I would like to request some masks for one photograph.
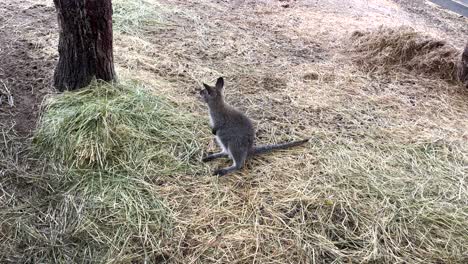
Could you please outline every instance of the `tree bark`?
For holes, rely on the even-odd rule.
[[[54,77],[54,85],[59,91],[79,89],[88,85],[94,77],[106,81],[111,81],[116,79],[116,75],[113,62],[112,10],[112,4],[111,0],[53,0],[57,11],[60,32],[58,49],[59,51],[59,61],[55,70]]]
[[[464,84],[468,89],[468,43],[467,43],[463,52],[462,55],[459,71],[459,77],[460,81],[464,83]]]

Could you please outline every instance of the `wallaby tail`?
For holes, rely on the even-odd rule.
[[[309,139],[306,139],[298,141],[283,143],[270,145],[256,146],[254,148],[251,154],[252,155],[256,155],[266,153],[271,151],[280,149],[284,149],[301,145],[309,141]]]

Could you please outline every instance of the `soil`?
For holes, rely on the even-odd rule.
[[[3,15],[0,19],[0,87],[0,110],[0,129],[7,129],[12,127],[18,135],[27,137],[31,135],[39,116],[41,102],[46,95],[55,91],[52,86],[53,72],[58,56],[56,51],[58,36],[58,30],[54,8],[50,5],[38,4],[46,2],[38,0],[27,0],[25,1],[1,1],[0,6],[0,11]],[[438,32],[444,32],[445,37],[449,38],[453,44],[463,46],[468,32],[466,25],[466,19],[455,14],[436,7],[423,0],[408,1],[392,0],[420,21],[422,20],[436,28]],[[319,3],[315,1],[281,1],[277,8],[285,8],[289,9],[316,4],[318,8],[339,9],[344,7],[331,0]],[[305,59],[309,60],[318,58],[311,58],[307,52],[292,58],[296,60]],[[243,4],[266,5],[266,1],[248,2]],[[8,104],[8,96],[13,97],[13,105]],[[275,39],[280,42],[284,37],[278,34]],[[298,44],[307,46],[309,43],[291,43],[291,45]],[[263,80],[264,86],[268,86],[269,81]],[[359,8],[361,4],[357,2],[355,8]],[[211,55],[215,55],[217,51],[213,51]],[[269,86],[265,89],[274,89]],[[184,2],[184,6],[190,4]],[[313,50],[309,48],[303,51]],[[288,4],[286,8],[284,4]]]
[[[34,129],[39,113],[41,102],[46,94],[53,92],[51,84],[54,66],[56,62],[57,56],[53,54],[47,54],[48,47],[56,37],[57,27],[54,8],[26,1],[8,1],[0,3],[0,11],[3,15],[0,20],[0,95],[3,99],[0,105],[0,124],[2,129],[9,129],[11,126],[18,136],[29,136]],[[10,104],[5,99],[9,97],[13,99]]]
[[[344,181],[341,169],[350,167],[352,176],[359,174],[358,166],[371,164],[356,156],[379,140],[394,139],[404,142],[437,140],[443,142],[459,140],[466,129],[460,120],[466,115],[466,100],[451,97],[441,81],[439,89],[421,88],[412,77],[394,80],[375,79],[372,75],[355,74],[344,65],[326,64],[343,49],[341,39],[346,38],[355,30],[364,30],[381,25],[408,24],[424,30],[426,26],[437,36],[457,45],[466,41],[466,19],[428,5],[426,1],[363,0],[289,0],[204,0],[157,0],[172,10],[168,23],[145,34],[144,39],[122,34],[114,34],[116,63],[120,73],[158,84],[157,92],[180,101],[189,96],[201,82],[225,73],[231,77],[228,95],[237,106],[258,122],[258,143],[268,143],[293,139],[284,135],[311,135],[325,142],[315,142],[311,148],[299,155],[266,157],[253,161],[252,175],[223,178],[220,185],[204,177],[171,178],[166,182],[154,187],[154,191],[174,206],[174,216],[194,220],[181,222],[174,229],[178,233],[181,258],[200,263],[214,255],[205,252],[218,251],[226,261],[232,252],[241,251],[248,255],[252,248],[273,252],[281,247],[300,256],[316,248],[295,244],[298,237],[289,235],[305,227],[304,222],[278,237],[277,246],[265,246],[275,234],[268,234],[274,228],[283,229],[287,220],[301,215],[297,212],[304,202],[338,201],[345,196],[331,196],[326,192],[304,196],[300,193],[317,183],[334,193],[335,186],[351,186],[350,197],[358,191],[351,185],[368,175],[349,182]],[[58,59],[57,50],[58,30],[55,12],[50,0],[7,0],[0,3],[0,98],[13,97],[13,107],[4,99],[0,104],[0,132],[12,128],[22,139],[13,143],[27,146],[30,140],[21,140],[32,134],[41,110],[40,105],[46,96],[55,92],[52,86],[53,72]],[[4,133],[0,147],[0,156],[5,151],[12,166],[0,160],[0,178],[9,179],[7,183],[0,182],[0,198],[6,197],[5,190],[20,203],[34,201],[35,197],[50,198],[29,189],[42,187],[28,182],[40,173],[17,180],[14,175],[41,169],[40,164],[22,160],[16,149],[4,151]],[[335,158],[331,155],[319,155],[320,149],[337,153],[336,170],[321,164]],[[53,234],[52,246],[60,250],[67,250]],[[336,217],[326,221],[343,224],[341,211]],[[247,208],[241,212],[254,217],[229,216],[237,213],[238,208]],[[19,245],[19,253],[32,253],[26,245]],[[266,222],[253,226],[244,224],[253,219]],[[373,129],[398,136],[392,137],[375,133]],[[222,202],[208,203],[215,197],[224,197]],[[240,223],[227,231],[225,223]],[[252,254],[251,262],[266,262]],[[354,223],[345,223],[348,230],[355,230]],[[358,150],[343,148],[347,142]],[[288,206],[298,200],[301,206]],[[214,185],[223,187],[210,192]],[[187,207],[187,203],[204,205]],[[270,202],[278,198],[285,199],[274,203]],[[292,210],[279,211],[283,206]],[[346,164],[359,161],[356,166]],[[334,246],[331,251],[341,253]],[[278,260],[285,255],[274,255]],[[344,240],[336,236],[333,241]],[[258,186],[261,181],[270,183]],[[271,224],[272,229],[262,229]],[[410,132],[416,135],[407,138]],[[256,210],[265,205],[266,209]]]
[[[437,29],[441,32],[444,32],[453,44],[461,48],[467,43],[468,29],[467,24],[468,18],[455,13],[451,11],[438,6],[425,0],[415,0],[411,1],[401,0],[392,0],[399,5],[406,11],[412,14],[414,18],[423,20],[426,23],[432,27]]]

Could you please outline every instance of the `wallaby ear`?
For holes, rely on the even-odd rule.
[[[203,85],[208,92],[208,93],[212,94],[210,93],[213,93],[213,88],[210,86],[204,83],[203,84]]]
[[[224,85],[224,81],[223,77],[219,77],[217,80],[216,85],[216,89],[220,90],[223,89]]]

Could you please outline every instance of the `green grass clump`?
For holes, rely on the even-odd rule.
[[[114,86],[106,83],[94,83],[92,87],[76,92],[68,92],[53,98],[48,102],[40,124],[34,139],[36,148],[57,164],[63,164],[70,168],[90,168],[104,170],[123,170],[133,173],[164,175],[171,175],[175,173],[183,173],[194,172],[200,169],[199,161],[193,162],[200,154],[201,150],[197,139],[201,136],[201,123],[191,116],[180,112],[173,104],[144,90],[136,84]]]
[[[201,123],[189,114],[184,113],[173,104],[162,98],[153,95],[136,83],[113,85],[102,82],[95,82],[89,87],[76,92],[65,92],[48,100],[33,140],[34,152],[40,155],[40,160],[45,159],[43,170],[33,177],[41,188],[40,193],[28,193],[30,202],[11,204],[0,215],[2,219],[0,233],[5,235],[0,241],[5,241],[9,246],[0,248],[0,259],[21,263],[156,263],[165,259],[166,245],[173,233],[174,218],[171,210],[155,190],[153,183],[166,177],[198,172],[203,168],[198,161],[200,150],[198,140],[202,136]],[[18,178],[26,181],[27,175]]]
[[[122,0],[113,0],[113,26],[115,31],[131,35],[140,35],[147,28],[156,24],[159,24],[162,20],[160,8],[156,3],[151,3],[145,0],[134,0],[130,1]]]
[[[151,261],[164,256],[164,241],[172,235],[173,218],[170,210],[151,188],[148,183],[124,174],[111,174],[100,172],[72,171],[42,175],[40,181],[48,184],[48,190],[32,196],[28,203],[14,205],[0,212],[2,219],[0,236],[5,243],[5,247],[0,247],[0,261],[15,263],[121,263]]]
[[[51,257],[62,259],[65,264],[70,260],[76,261],[86,259],[93,262],[110,263],[121,263],[127,261],[140,261],[144,259],[151,259],[163,255],[163,242],[171,235],[172,219],[170,210],[151,188],[150,184],[124,174],[108,174],[100,172],[88,172],[72,171],[64,179],[63,175],[56,177],[57,194],[52,197],[48,207],[49,229],[53,231],[47,234],[48,246],[53,245],[54,237],[59,234],[61,247],[54,251]],[[59,192],[60,188],[68,191],[63,193]]]

